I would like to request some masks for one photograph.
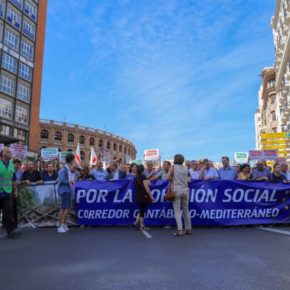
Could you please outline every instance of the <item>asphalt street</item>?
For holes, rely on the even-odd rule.
[[[196,290],[213,289],[278,290],[290,290],[290,228],[269,228],[265,230],[258,228],[194,228],[192,236],[177,237],[173,236],[174,229],[153,228],[143,233],[132,228],[112,228],[72,228],[69,233],[61,235],[56,233],[56,229],[49,228],[41,229],[29,229],[23,230],[23,236],[16,240],[7,240],[3,235],[0,239],[0,290],[54,290],[65,289],[78,290],[111,289],[115,290],[146,289],[192,289]]]

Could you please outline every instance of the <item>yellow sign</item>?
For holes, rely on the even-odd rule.
[[[266,145],[268,146],[264,145],[263,146],[262,148],[265,150],[281,149],[286,149],[286,145]]]
[[[285,150],[279,150],[278,152],[279,156],[282,155],[287,155],[287,151]]]
[[[273,139],[275,140],[271,139],[272,140],[267,139],[269,140],[263,140],[260,142],[264,145],[273,144],[286,144],[286,140],[282,140],[276,139],[278,140]]]
[[[261,134],[261,139],[281,139],[286,138],[287,135],[286,132],[279,132],[275,133],[265,133]]]

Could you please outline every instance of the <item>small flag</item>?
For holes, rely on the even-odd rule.
[[[80,149],[80,145],[78,142],[77,148],[75,154],[75,161],[79,164],[77,165],[81,166],[81,162]]]
[[[90,168],[92,168],[95,164],[96,166],[97,161],[97,157],[95,152],[92,146],[91,148],[90,161],[89,166],[90,164]]]

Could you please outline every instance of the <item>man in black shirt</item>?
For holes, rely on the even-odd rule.
[[[29,161],[27,165],[27,169],[23,174],[21,179],[22,183],[27,184],[25,185],[30,185],[30,183],[33,183],[42,184],[43,182],[41,175],[39,171],[34,169],[34,163],[30,161]]]
[[[47,170],[42,173],[42,177],[43,181],[56,181],[58,177],[58,175],[56,171],[55,171],[53,167],[53,163],[49,162],[47,165]]]
[[[274,166],[273,172],[271,178],[271,182],[277,183],[281,183],[282,182],[286,183],[288,181],[285,178],[281,173],[281,165],[277,163]]]

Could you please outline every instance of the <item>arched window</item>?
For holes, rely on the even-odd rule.
[[[79,140],[80,144],[83,144],[84,146],[85,142],[85,137],[82,135],[80,135]]]
[[[117,149],[117,144],[115,142],[113,145],[113,150],[116,151]]]
[[[103,147],[103,140],[101,138],[99,141],[99,147]]]
[[[267,84],[267,88],[274,88],[275,86],[275,78],[271,78],[273,79],[269,79]]]
[[[92,136],[90,139],[90,146],[94,146],[95,144],[95,140]]]
[[[122,152],[122,147],[123,146],[119,145],[119,152]]]
[[[110,149],[111,148],[111,144],[110,141],[107,141],[107,149]]]
[[[124,152],[126,155],[127,151],[127,148],[125,146],[124,148]]]
[[[70,134],[69,132],[67,141],[73,143],[74,141],[74,136],[71,132]]]
[[[42,129],[41,132],[41,139],[48,139],[49,134],[48,130],[44,129]]]
[[[85,159],[85,155],[84,151],[80,151],[80,155],[82,161],[83,160]]]
[[[55,138],[53,138],[57,141],[61,141],[62,139],[62,133],[60,131],[56,131],[55,134]]]

